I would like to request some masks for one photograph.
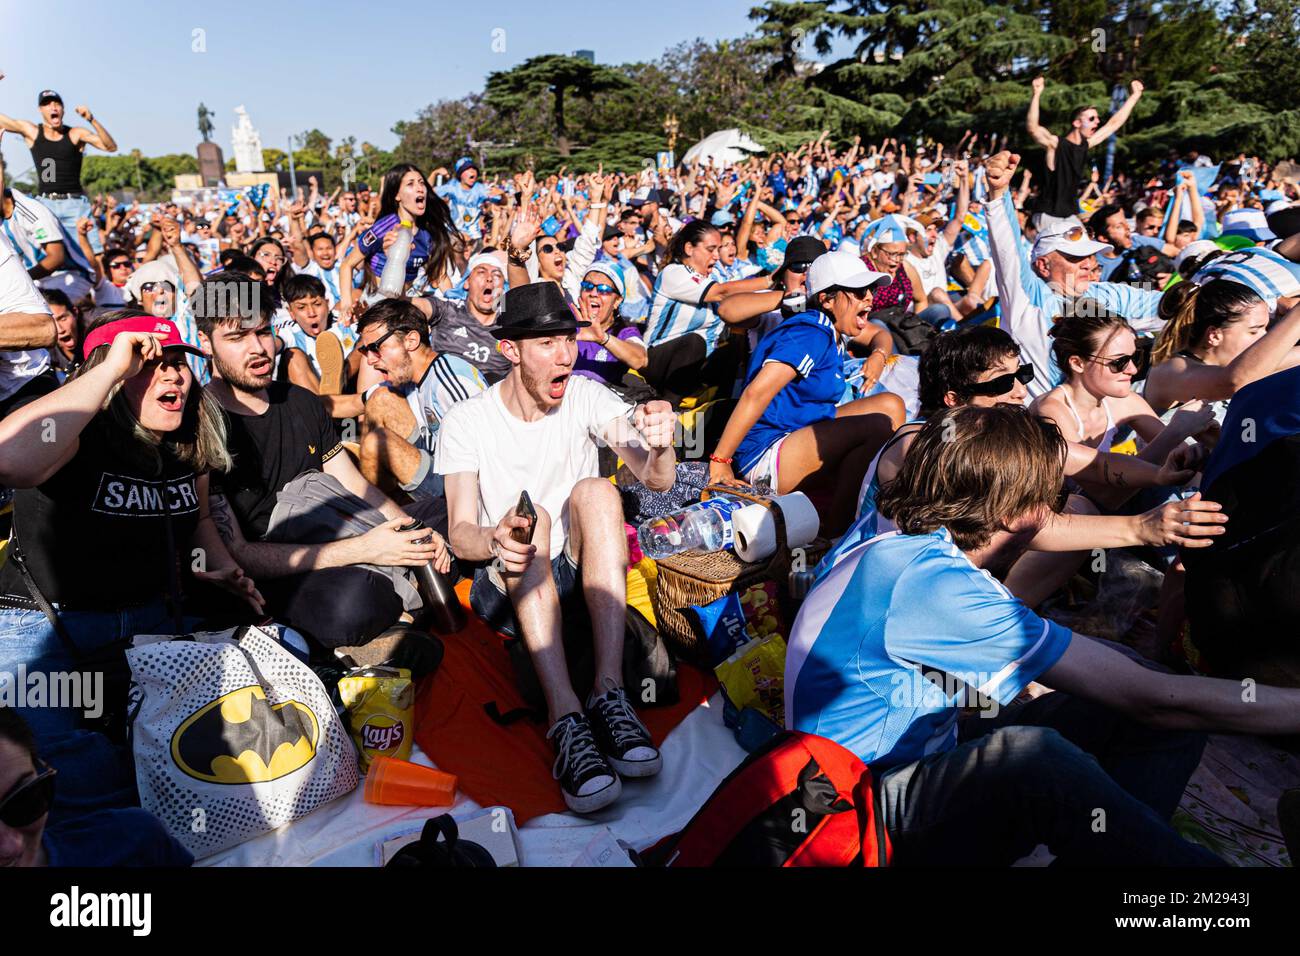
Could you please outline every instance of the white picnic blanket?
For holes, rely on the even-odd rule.
[[[723,725],[720,695],[716,692],[708,702],[697,708],[670,733],[662,749],[664,764],[659,775],[646,781],[625,781],[621,799],[607,810],[585,817],[570,813],[544,815],[530,821],[518,830],[522,866],[570,866],[583,850],[607,826],[613,835],[640,850],[683,828],[719,783],[745,756],[730,730]],[[365,803],[360,788],[286,826],[200,861],[201,866],[375,866],[378,861],[377,847],[387,838],[411,827],[415,821],[449,811],[459,815],[480,806],[461,794],[451,808],[378,807]],[[411,760],[429,766],[433,763],[416,747]]]

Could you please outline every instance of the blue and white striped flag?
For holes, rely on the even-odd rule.
[[[1271,250],[1260,248],[1239,250],[1217,258],[1196,272],[1194,279],[1200,286],[1219,277],[1248,287],[1268,303],[1270,310],[1276,310],[1279,298],[1300,296],[1300,263],[1293,262]]]

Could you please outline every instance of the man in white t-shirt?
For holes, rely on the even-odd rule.
[[[918,220],[925,228],[924,233],[908,230],[909,243],[905,261],[915,269],[921,280],[923,293],[931,306],[939,305],[948,308],[951,318],[960,319],[963,315],[952,302],[948,289],[949,279],[946,266],[947,260],[959,237],[965,215],[969,207],[970,189],[969,171],[967,161],[958,160],[952,169],[958,186],[956,208],[942,231],[938,228],[939,216],[935,214],[923,214]]]
[[[620,495],[612,483],[599,477],[598,442],[612,446],[636,476],[653,490],[668,490],[675,480],[674,416],[668,403],[654,402],[632,409],[606,387],[574,372],[579,326],[557,284],[546,281],[514,287],[505,295],[503,316],[493,332],[512,367],[503,381],[453,406],[443,419],[435,453],[435,470],[445,478],[451,548],[462,562],[495,562],[476,571],[470,597],[473,608],[491,627],[523,640],[544,695],[557,756],[556,774],[567,805],[576,812],[592,812],[613,802],[621,792],[620,776],[645,777],[657,773],[663,761],[622,686],[627,549]],[[594,641],[595,681],[584,703],[572,685],[562,639],[562,613],[578,617],[585,607]],[[528,493],[536,513],[532,521],[518,513],[522,491]]]
[[[0,232],[0,418],[57,387],[58,383],[51,371],[51,361],[47,349],[55,344],[56,328],[50,309],[5,236]]]

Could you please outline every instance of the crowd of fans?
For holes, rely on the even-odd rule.
[[[1102,181],[1088,154],[1121,128],[1142,87],[1107,121],[1086,106],[1059,135],[1039,125],[1037,80],[1027,132],[1046,152],[1046,176],[1032,177],[994,139],[970,131],[956,143],[816,139],[788,152],[643,169],[490,175],[470,156],[433,171],[397,164],[377,184],[244,193],[235,201],[122,202],[81,192],[81,153],[117,145],[85,106],[76,111],[92,128],[66,126],[61,96],[42,91],[39,122],[0,116],[0,134],[23,136],[43,177],[36,197],[5,185],[0,249],[0,481],[12,501],[10,545],[0,575],[0,671],[76,671],[130,637],[269,619],[304,634],[316,659],[362,648],[423,616],[400,570],[426,564],[473,579],[470,607],[494,629],[524,641],[544,693],[559,785],[570,808],[589,813],[618,799],[622,778],[655,775],[663,762],[622,683],[628,545],[613,463],[652,491],[670,491],[690,462],[680,443],[679,412],[712,401],[719,420],[698,461],[713,484],[810,495],[831,545],[789,639],[786,724],[834,738],[883,771],[882,798],[900,862],[1009,861],[1044,842],[1062,859],[1206,864],[1213,856],[1176,836],[1168,822],[1210,728],[1278,734],[1300,731],[1298,691],[1266,688],[1246,707],[1237,682],[1178,674],[1036,614],[1099,548],[1139,548],[1165,572],[1161,626],[1183,626],[1182,550],[1213,548],[1228,519],[1195,489],[1236,391],[1300,363],[1300,182],[1254,157],[1179,156]],[[131,802],[128,759],[70,708],[0,709],[0,859],[11,862],[184,862],[185,852]],[[915,668],[987,676],[978,690],[1004,705],[998,720],[963,721],[951,699],[898,701],[894,689]],[[303,538],[272,515],[284,494],[355,500],[379,515],[370,529]],[[589,621],[596,680],[573,687],[559,633],[572,614]],[[1106,836],[1088,833],[1088,809],[1112,808]],[[516,508],[526,489],[536,517]]]

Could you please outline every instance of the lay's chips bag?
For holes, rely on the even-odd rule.
[[[348,712],[350,732],[357,749],[360,770],[367,773],[372,756],[381,755],[409,761],[413,744],[414,687],[409,670],[378,666],[359,669],[351,672],[339,680],[338,686],[341,699]]]

